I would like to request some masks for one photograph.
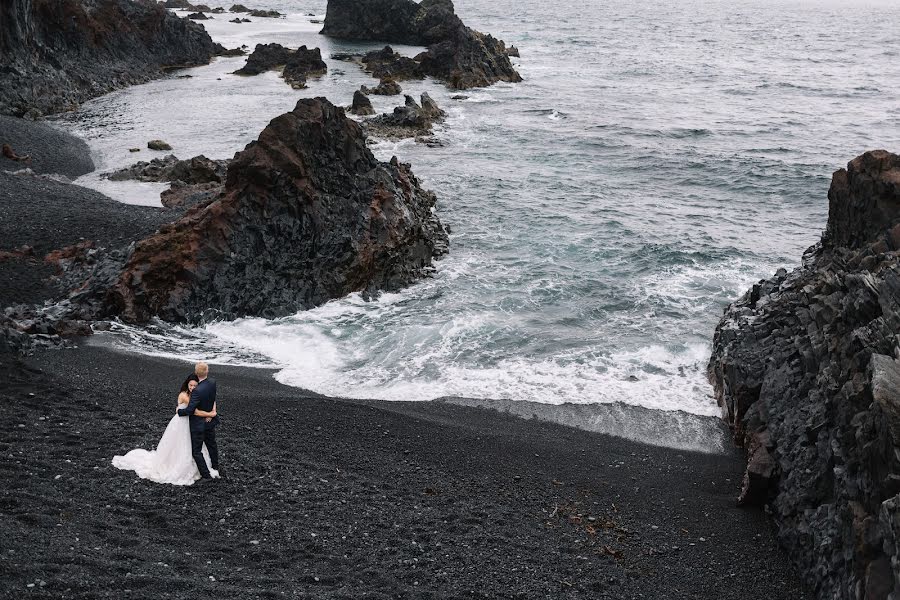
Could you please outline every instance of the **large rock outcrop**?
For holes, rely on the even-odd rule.
[[[394,159],[387,163],[378,162],[369,150],[361,127],[325,98],[299,100],[294,110],[272,120],[256,141],[237,154],[229,166],[224,194],[190,210],[179,220],[134,245],[131,250],[98,263],[91,278],[70,299],[90,319],[117,316],[128,322],[144,322],[153,317],[178,322],[251,315],[269,317],[286,315],[350,293],[398,289],[431,272],[433,259],[447,252],[448,238],[434,211],[435,195],[421,188],[408,166]]]
[[[308,49],[305,45],[295,50],[287,48],[277,43],[257,44],[244,66],[234,73],[238,75],[257,75],[268,70],[282,69],[282,78],[295,89],[301,89],[306,87],[308,77],[322,75],[327,72],[327,64],[322,60],[319,48]]]
[[[459,89],[487,86],[499,81],[520,82],[521,77],[512,66],[504,42],[465,26],[456,14],[451,0],[423,0],[420,4],[410,0],[329,0],[322,34],[341,39],[379,41],[428,47],[428,51],[415,58],[423,73],[443,80],[452,88]]]
[[[780,538],[818,597],[879,600],[900,598],[900,345],[900,156],[884,151],[865,152],[834,174],[829,194],[829,219],[822,241],[805,252],[802,266],[789,273],[781,269],[772,279],[760,282],[727,309],[716,331],[708,375],[737,442],[748,449],[748,466],[740,499],[746,502],[767,502],[777,522]]]
[[[47,114],[73,108],[83,101],[131,84],[143,82],[159,76],[168,68],[206,64],[215,53],[216,47],[202,26],[169,13],[163,6],[149,0],[4,0],[0,5],[0,113],[17,116]]]

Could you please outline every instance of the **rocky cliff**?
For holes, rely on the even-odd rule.
[[[422,188],[408,167],[394,159],[388,163],[378,162],[369,150],[361,127],[328,101],[320,98],[300,100],[294,110],[272,120],[256,141],[237,154],[229,166],[223,195],[190,210],[181,218],[124,252],[114,253],[97,263],[90,281],[80,284],[71,299],[81,318],[92,319],[115,316],[130,322],[144,322],[155,316],[171,321],[198,321],[211,318],[231,318],[250,315],[276,318],[351,293],[398,289],[429,273],[434,259],[447,251],[448,237],[434,212],[435,196]]]
[[[866,152],[834,174],[829,194],[829,219],[822,241],[805,252],[802,266],[789,273],[781,269],[772,279],[760,282],[727,309],[716,331],[708,375],[737,443],[747,448],[749,459],[740,501],[767,503],[777,523],[780,539],[819,598],[894,599],[900,597],[900,358],[900,156],[883,151]]]
[[[428,47],[428,51],[414,58],[421,65],[422,73],[445,81],[451,88],[464,89],[490,85],[499,81],[516,82],[521,81],[521,77],[511,64],[504,42],[465,26],[456,14],[451,0],[423,0],[420,4],[410,0],[329,0],[322,35],[343,39],[379,41]]]
[[[72,108],[81,102],[127,85],[146,81],[160,75],[166,68],[207,64],[217,49],[201,25],[175,16],[152,0],[6,0],[0,4],[0,113],[18,116],[47,114]]]

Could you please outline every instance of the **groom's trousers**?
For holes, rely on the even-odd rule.
[[[210,478],[211,476],[204,457],[202,451],[203,444],[205,443],[210,456],[210,462],[213,469],[218,469],[218,454],[214,428],[200,430],[190,430],[191,437],[192,455],[200,473],[203,478]]]

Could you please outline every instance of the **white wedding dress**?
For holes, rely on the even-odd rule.
[[[119,469],[135,471],[138,476],[155,482],[176,485],[191,485],[201,477],[192,455],[189,422],[189,417],[180,417],[176,414],[169,422],[154,452],[141,449],[132,450],[123,456],[113,456],[112,465]],[[201,450],[212,477],[218,477],[218,471],[211,469],[210,458],[205,444]],[[177,408],[184,408],[187,404],[179,404]]]

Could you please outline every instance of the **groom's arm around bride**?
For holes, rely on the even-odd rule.
[[[214,428],[218,425],[218,416],[213,416],[211,420],[207,420],[207,416],[215,415],[214,409],[216,402],[216,385],[215,381],[207,377],[209,369],[207,363],[199,362],[195,367],[195,373],[200,381],[191,394],[188,405],[184,408],[178,410],[178,416],[189,417],[192,453],[201,475],[205,479],[211,478],[202,453],[204,442],[210,455],[211,469],[218,469],[218,454]]]

